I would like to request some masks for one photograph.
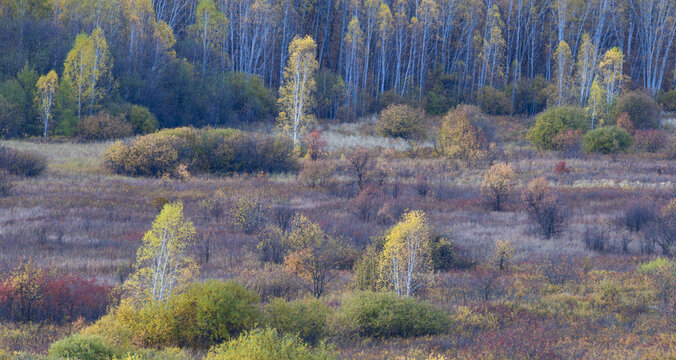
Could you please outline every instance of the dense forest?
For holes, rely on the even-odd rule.
[[[80,118],[104,109],[107,113],[135,118],[137,133],[153,114],[161,127],[192,125],[240,125],[256,121],[272,121],[278,117],[277,98],[290,54],[289,49],[294,37],[311,36],[315,52],[312,93],[307,112],[321,119],[352,119],[375,112],[392,103],[403,102],[423,107],[428,114],[442,114],[458,103],[474,103],[490,114],[535,114],[549,105],[574,104],[598,113],[611,104],[623,89],[639,89],[654,97],[676,85],[676,54],[673,42],[676,32],[676,4],[669,0],[418,0],[414,1],[270,0],[1,0],[0,7],[0,125],[4,136],[43,135],[74,135]],[[35,94],[50,88],[47,133]],[[40,85],[37,80],[50,74]],[[90,67],[76,68],[85,62]]]

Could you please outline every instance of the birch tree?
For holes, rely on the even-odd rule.
[[[577,54],[576,71],[577,98],[579,105],[584,105],[586,102],[589,95],[590,88],[596,73],[596,48],[592,42],[589,33],[583,34],[581,43]]]
[[[192,32],[196,39],[201,44],[202,52],[202,73],[205,73],[210,54],[217,51],[222,43],[225,37],[228,24],[228,20],[224,14],[217,8],[213,0],[201,0],[196,10],[195,23],[191,28]]]
[[[561,41],[558,45],[554,55],[556,61],[554,70],[556,82],[557,96],[557,105],[562,105],[567,102],[570,83],[569,78],[570,72],[571,74],[572,59],[571,49],[565,41]]]
[[[154,221],[151,229],[146,233],[138,250],[133,272],[124,286],[140,301],[167,302],[172,294],[176,292],[181,286],[186,285],[196,272],[195,261],[188,252],[195,238],[195,229],[193,223],[188,219],[184,217],[182,202],[166,204]]]
[[[51,109],[54,101],[54,96],[58,87],[58,74],[53,70],[47,74],[39,78],[36,84],[37,92],[36,103],[39,115],[43,123],[44,130],[43,133],[43,137],[47,138],[49,126],[49,123],[52,117]]]
[[[430,228],[425,214],[420,211],[410,211],[405,214],[400,222],[389,231],[379,262],[381,277],[386,288],[392,290],[399,296],[410,296],[425,286],[432,276],[430,237]]]
[[[599,64],[599,71],[600,83],[604,88],[606,96],[606,102],[607,106],[612,106],[616,98],[620,93],[625,76],[623,74],[624,55],[619,47],[615,47],[608,50]]]
[[[299,142],[300,136],[307,123],[311,121],[311,117],[308,112],[313,102],[312,93],[316,86],[314,75],[318,68],[318,63],[316,57],[317,47],[315,41],[309,36],[302,37],[296,36],[292,41],[289,47],[289,56],[285,70],[283,83],[280,89],[280,95],[279,102],[280,112],[278,116],[279,125],[285,132],[289,133],[295,145]]]

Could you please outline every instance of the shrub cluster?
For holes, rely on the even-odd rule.
[[[670,90],[672,91],[662,93],[657,97],[658,101],[666,111],[676,111],[676,90]]]
[[[270,327],[276,328],[281,335],[289,334],[297,336],[301,339],[311,344],[316,344],[328,335],[328,322],[331,311],[321,300],[314,298],[292,301],[291,302],[278,298],[268,304],[265,308],[266,321]]]
[[[96,279],[86,280],[72,276],[61,276],[39,269],[29,262],[21,264],[10,272],[9,276],[0,283],[0,318],[7,321],[34,322],[46,321],[56,323],[61,323],[83,318],[87,320],[94,320],[105,314],[107,308],[114,300],[111,286],[98,283]]]
[[[346,331],[366,337],[380,338],[417,336],[438,334],[447,330],[450,322],[448,316],[440,309],[428,303],[419,301],[410,297],[398,297],[393,293],[358,292],[344,299],[340,316]]]
[[[539,149],[553,149],[554,144],[551,142],[558,133],[570,130],[577,130],[586,131],[589,127],[589,115],[584,109],[566,106],[549,109],[537,115],[535,125],[529,130],[527,135],[529,140],[535,144]]]
[[[634,133],[634,144],[636,149],[644,151],[653,153],[658,151],[662,149],[667,145],[668,141],[667,134],[662,130],[658,130],[653,129],[649,130],[636,130]]]
[[[221,282],[214,279],[203,283],[192,284],[183,292],[172,297],[168,303],[150,303],[138,308],[127,302],[123,302],[116,310],[93,326],[89,332],[104,335],[108,333],[114,342],[129,343],[145,347],[157,347],[176,346],[206,349],[216,344],[227,341],[252,328],[260,320],[260,312],[256,306],[260,297],[233,281]],[[127,340],[116,338],[120,333],[131,338]],[[113,336],[111,329],[117,329]]]
[[[31,153],[18,151],[6,147],[0,146],[0,170],[3,170],[9,174],[19,176],[33,177],[41,174],[47,169],[47,161],[44,157]]]
[[[236,360],[245,359],[268,360],[326,360],[337,359],[332,353],[331,349],[323,345],[314,349],[293,335],[281,335],[274,329],[259,329],[246,333],[236,340],[214,347],[206,356],[205,360]]]
[[[112,139],[123,138],[132,135],[134,131],[134,127],[128,122],[121,118],[113,116],[106,112],[100,112],[97,114],[84,117],[78,124],[78,134],[81,139],[87,141],[98,141]]]
[[[594,129],[585,134],[583,140],[583,148],[586,153],[591,153],[612,154],[622,152],[626,152],[632,145],[633,141],[631,135],[625,130],[613,126]]]
[[[105,165],[116,173],[133,176],[177,176],[180,164],[192,172],[215,173],[242,172],[280,172],[294,170],[297,165],[293,153],[293,145],[289,139],[282,137],[249,133],[231,129],[209,129],[178,128],[165,130],[152,134],[138,137],[128,142],[117,142],[108,149],[105,155]]]
[[[468,161],[477,160],[486,156],[489,148],[489,141],[485,124],[484,116],[478,108],[468,105],[462,105],[451,111],[444,117],[440,131],[437,137],[437,145],[441,153],[448,157]]]
[[[615,119],[621,114],[626,113],[628,114],[631,121],[636,129],[654,129],[659,127],[660,123],[660,116],[661,110],[660,105],[649,96],[643,93],[637,92],[630,92],[621,96],[612,110],[612,114]]]
[[[479,105],[482,111],[491,115],[509,115],[512,111],[511,99],[509,97],[506,92],[498,90],[487,85],[476,93],[476,101]]]

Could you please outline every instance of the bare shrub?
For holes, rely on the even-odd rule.
[[[540,271],[549,284],[559,286],[569,282],[576,282],[579,278],[579,273],[577,270],[579,266],[575,259],[569,256],[553,256],[548,257],[540,267]]]
[[[312,161],[306,162],[298,175],[298,180],[306,186],[313,188],[326,186],[333,176],[335,172],[336,168],[333,164],[325,161],[318,160],[316,161]]]
[[[557,234],[562,230],[566,218],[564,210],[560,200],[547,181],[544,177],[540,177],[533,180],[529,183],[522,196],[528,216],[536,224],[540,234],[548,239]]]
[[[270,263],[266,263],[262,268],[253,272],[246,274],[245,277],[240,279],[248,288],[259,294],[262,302],[266,302],[276,298],[283,298],[289,300],[296,298],[303,294],[308,286],[305,280],[297,276],[288,273],[282,266]]]
[[[6,147],[0,146],[0,170],[4,170],[7,174],[12,175],[30,177],[41,175],[47,168],[47,159],[44,157],[33,153],[17,151]]]
[[[253,234],[260,230],[266,224],[266,209],[265,204],[263,201],[249,197],[241,197],[230,211],[230,215],[235,225],[242,231],[247,234]]]
[[[0,170],[0,198],[3,197],[7,197],[11,195],[11,192],[14,186],[14,183],[10,176],[8,175],[6,171]]]
[[[357,218],[362,221],[367,222],[375,220],[379,210],[384,202],[383,199],[384,195],[381,190],[372,185],[368,185],[360,192],[358,196],[353,199],[351,203],[353,211]]]
[[[653,204],[645,203],[636,203],[628,207],[620,219],[620,223],[623,225],[629,230],[633,232],[638,232],[644,228],[647,224],[656,220],[657,218],[657,212]]]
[[[347,160],[347,173],[357,184],[360,191],[363,190],[369,181],[370,175],[374,170],[376,166],[376,160],[373,153],[369,150],[365,148],[360,148],[353,151],[349,156]]]
[[[592,225],[586,227],[583,234],[583,241],[587,249],[593,251],[601,252],[605,252],[608,248],[609,242],[607,229],[599,225]]]

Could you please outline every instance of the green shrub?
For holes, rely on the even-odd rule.
[[[260,318],[260,314],[256,305],[259,299],[257,295],[247,290],[242,286],[232,281],[223,282],[215,280],[211,280],[201,284],[193,284],[185,291],[171,299],[169,305],[171,316],[174,322],[175,345],[197,348],[207,348],[215,344],[227,341],[245,331],[253,328]]]
[[[292,301],[290,302],[280,298],[276,298],[265,307],[265,312],[267,324],[283,335],[289,334],[298,336],[301,339],[311,344],[316,344],[327,336],[328,332],[327,324],[331,311],[320,299],[312,298]]]
[[[528,139],[540,149],[552,149],[553,145],[552,141],[554,137],[562,131],[573,130],[578,130],[587,131],[589,127],[589,115],[584,109],[566,106],[562,106],[547,110],[537,116],[535,125],[529,130],[527,135]]]
[[[47,168],[47,159],[39,155],[27,152],[22,152],[6,147],[0,146],[0,170],[12,175],[31,177],[37,176],[43,173]]]
[[[632,138],[626,130],[613,126],[594,129],[585,134],[583,140],[583,148],[586,153],[596,153],[609,154],[621,152],[626,152],[632,145]]]
[[[132,125],[134,133],[139,134],[146,134],[154,132],[158,129],[159,124],[157,119],[146,107],[138,105],[132,105],[127,112],[127,116],[128,122]]]
[[[125,301],[111,313],[84,330],[82,333],[104,337],[108,342],[122,348],[130,348],[136,346],[153,348],[174,346],[204,349],[237,336],[241,333],[252,328],[259,322],[261,315],[257,305],[259,297],[233,281],[224,282],[216,280],[211,280],[204,283],[192,284],[183,292],[172,297],[168,303],[150,303],[139,306],[135,306]]]
[[[666,111],[676,111],[676,89],[675,89],[668,92],[664,92],[659,95],[657,99],[658,101]]]
[[[322,345],[317,348],[312,348],[293,335],[279,335],[277,331],[273,329],[257,329],[243,335],[236,340],[222,344],[212,349],[204,360],[327,360],[336,359],[330,348]]]
[[[425,137],[424,113],[419,109],[406,105],[390,105],[380,113],[377,125],[377,130],[380,135],[388,137],[399,137],[407,140],[420,139]]]
[[[508,95],[504,92],[488,86],[483,88],[476,93],[476,102],[484,113],[492,115],[508,115],[512,113],[511,99],[507,96]]]
[[[126,142],[117,142],[108,149],[104,156],[105,165],[116,173],[133,176],[161,176],[166,175],[175,176],[179,165],[184,164],[189,171],[207,173],[249,172],[265,171],[270,172],[294,171],[297,163],[293,153],[293,145],[289,139],[277,136],[246,133],[238,130],[226,129],[197,129],[184,127],[164,130],[149,135],[141,136]]]
[[[52,344],[49,350],[49,355],[56,358],[60,358],[78,360],[103,360],[112,359],[118,354],[116,350],[105,343],[102,337],[94,335],[71,335]]]
[[[354,333],[360,336],[378,338],[419,336],[436,334],[445,332],[450,326],[449,318],[444,311],[428,303],[419,301],[410,297],[398,297],[393,293],[357,292],[344,299],[339,320],[340,325],[349,333]]]
[[[617,100],[617,102],[611,111],[612,119],[617,119],[622,113],[627,113],[635,129],[654,129],[659,127],[661,111],[660,105],[649,96],[643,93],[637,92],[630,92],[623,95]]]
[[[131,124],[120,118],[112,116],[109,113],[101,112],[97,114],[84,117],[78,125],[78,136],[82,139],[88,141],[97,141],[111,139],[121,138],[129,136],[133,134],[133,128]]]

